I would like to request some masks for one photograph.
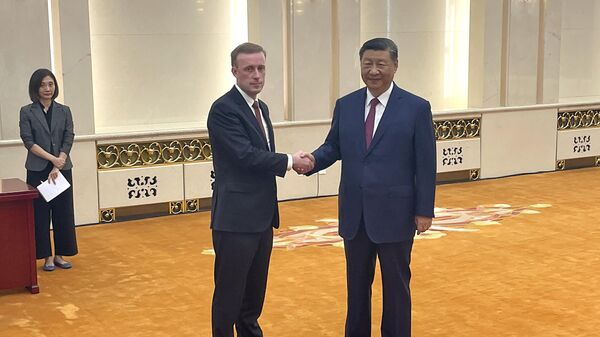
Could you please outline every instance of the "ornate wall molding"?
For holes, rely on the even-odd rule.
[[[473,169],[469,171],[469,176],[470,180],[474,181],[475,180],[479,180],[480,176],[480,169]]]
[[[184,211],[185,204],[183,200],[181,201],[173,201],[169,203],[169,213],[172,214],[180,214],[184,212],[185,210]]]
[[[448,120],[444,120],[434,121],[434,131],[436,140],[450,140],[474,138],[479,137],[480,129],[480,118],[464,118],[466,119]]]
[[[107,209],[100,209],[99,212],[99,222],[102,223],[109,223],[114,221],[115,219],[116,212],[115,208],[111,208]]]
[[[210,143],[208,139],[189,139],[187,140],[170,140],[140,143],[129,143],[97,145],[97,154],[96,156],[98,169],[124,168],[154,165],[161,165],[187,162],[208,161],[212,160],[212,152]]]
[[[184,211],[187,213],[197,212],[201,209],[199,207],[200,202],[199,199],[192,199],[188,200],[185,200],[185,207]]]
[[[462,165],[464,160],[463,147],[461,146],[453,146],[455,147],[443,148],[442,153],[443,156],[441,164],[443,166],[458,166]]]
[[[590,109],[585,111],[581,110],[577,111],[559,112],[557,119],[557,129],[560,130],[576,129],[589,128],[600,127],[600,110],[597,109],[595,110]]]

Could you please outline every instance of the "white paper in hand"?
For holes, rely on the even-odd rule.
[[[53,184],[47,180],[42,182],[37,188],[40,193],[45,200],[49,202],[57,196],[66,190],[71,186],[59,170],[57,177]]]

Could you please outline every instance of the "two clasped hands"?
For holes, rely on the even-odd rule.
[[[66,162],[67,155],[65,153],[61,152],[59,156],[54,158],[50,160],[54,166],[50,173],[49,174],[48,179],[50,183],[55,184],[55,180],[59,177],[58,176],[59,171],[63,168]]]
[[[292,167],[294,171],[298,174],[304,174],[313,170],[315,163],[315,159],[311,153],[306,152],[302,151],[298,151],[292,155],[293,163]]]

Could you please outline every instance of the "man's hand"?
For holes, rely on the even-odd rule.
[[[299,174],[304,174],[310,171],[314,168],[314,158],[312,154],[301,151],[299,151],[292,155],[293,161],[292,168]]]
[[[424,232],[428,230],[431,226],[432,224],[432,218],[421,216],[415,216],[415,222],[417,229],[417,235],[419,235]]]

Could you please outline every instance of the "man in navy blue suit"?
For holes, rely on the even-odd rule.
[[[312,168],[312,162],[298,152],[294,155],[275,152],[275,138],[267,104],[257,98],[264,85],[266,70],[266,53],[261,46],[251,43],[242,43],[231,52],[232,73],[237,81],[232,89],[214,102],[209,112],[207,123],[211,144],[215,176],[212,201],[211,222],[213,245],[216,256],[214,270],[215,286],[212,305],[212,333],[214,337],[233,337],[234,325],[238,337],[263,337],[263,332],[257,320],[261,314],[266,293],[267,279],[273,239],[273,228],[279,228],[276,176],[282,177],[291,169],[305,172]]]
[[[434,205],[436,170],[436,155],[431,108],[429,102],[396,86],[392,81],[398,66],[398,48],[391,39],[377,38],[365,42],[359,52],[362,78],[366,86],[337,100],[333,116],[332,125],[325,141],[312,155],[315,166],[309,175],[328,167],[338,160],[343,161],[339,193],[339,232],[344,240],[347,274],[347,297],[346,337],[366,337],[371,335],[371,291],[377,256],[380,262],[383,285],[383,314],[381,328],[381,337],[403,337],[411,335],[410,259],[414,235],[427,231],[431,225],[434,214]]]

